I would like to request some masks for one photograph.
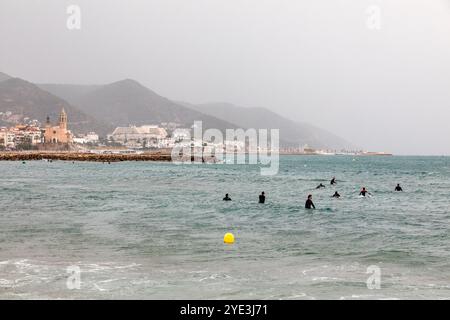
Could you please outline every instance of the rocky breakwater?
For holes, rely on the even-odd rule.
[[[167,153],[155,153],[133,154],[104,154],[86,153],[64,152],[0,152],[0,161],[21,161],[44,160],[78,161],[105,162],[134,161],[171,161],[171,155]]]

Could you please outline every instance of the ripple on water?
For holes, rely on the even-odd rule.
[[[448,284],[450,253],[449,235],[446,227],[450,221],[448,194],[450,190],[448,160],[440,158],[391,157],[387,158],[315,157],[281,157],[279,176],[262,177],[257,166],[216,165],[212,166],[177,166],[167,163],[115,163],[108,165],[90,163],[42,162],[28,162],[26,166],[1,162],[0,200],[0,298],[91,298],[250,298],[301,299],[324,298],[343,299],[446,298],[450,297]],[[69,293],[66,288],[67,266],[79,264],[87,290]],[[382,269],[384,290],[380,293],[366,291],[367,270],[368,265],[377,265]],[[223,246],[223,234],[233,232],[237,240],[233,246]],[[303,209],[306,196],[311,193],[318,210]],[[357,198],[362,185],[374,194],[373,198]],[[257,203],[260,191],[266,191],[267,203],[263,205]],[[392,190],[399,182],[406,192],[396,194]],[[226,192],[234,199],[228,203],[221,201]],[[332,187],[327,183],[335,175],[339,183]],[[318,182],[325,182],[325,190],[314,190]],[[337,201],[330,197],[337,190],[343,197]]]

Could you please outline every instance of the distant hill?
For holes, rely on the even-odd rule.
[[[48,115],[53,123],[57,123],[60,112],[63,107],[66,111],[69,119],[69,128],[75,133],[92,131],[96,131],[105,134],[110,128],[73,106],[64,100],[48,92],[41,89],[37,86],[24,80],[17,78],[11,78],[0,83],[0,112],[5,112],[9,111],[18,117],[27,117],[38,120],[44,124]],[[5,125],[5,121],[1,122]]]
[[[298,147],[306,144],[316,148],[333,149],[337,150],[353,148],[352,144],[337,136],[325,130],[319,128],[307,123],[301,123],[290,120],[264,108],[253,108],[241,107],[226,103],[212,103],[208,104],[192,105],[190,106],[201,112],[226,120],[244,128],[257,128],[280,129],[280,144],[288,146]]]
[[[137,82],[130,79],[124,80],[101,86],[46,85],[39,86],[48,90],[54,94],[64,98],[76,106],[81,110],[97,119],[101,119],[110,127],[134,125],[154,124],[158,124],[162,122],[175,122],[180,124],[185,127],[191,127],[197,119],[203,121],[204,128],[217,128],[221,130],[229,128],[236,128],[236,125],[178,104],[168,99],[161,96]]]
[[[126,79],[106,85],[81,85],[41,84],[40,87],[66,100],[87,114],[106,123],[108,128],[119,126],[150,124],[157,124],[163,122],[176,122],[190,128],[195,120],[203,121],[204,128],[217,128],[221,130],[239,128],[280,128],[280,146],[298,147],[307,144],[315,148],[338,149],[347,149],[353,147],[350,143],[327,131],[306,123],[299,123],[292,121],[264,108],[247,108],[225,103],[218,103],[195,105],[183,102],[175,102],[159,95],[153,91],[130,79]]]
[[[56,96],[61,98],[66,101],[75,106],[79,104],[81,99],[86,95],[91,92],[101,87],[101,85],[87,85],[65,84],[35,84],[40,88],[51,93]]]
[[[74,132],[95,131],[104,136],[112,132],[115,127],[120,126],[152,124],[158,124],[162,122],[175,122],[185,127],[191,127],[195,121],[202,120],[204,128],[216,128],[222,130],[240,128],[255,128],[280,129],[280,146],[298,147],[307,144],[315,148],[334,149],[348,149],[354,147],[348,142],[327,131],[306,123],[293,121],[273,112],[263,108],[251,108],[241,107],[226,103],[216,103],[196,105],[182,102],[175,102],[159,95],[134,80],[128,79],[104,85],[41,84],[37,85],[0,73],[0,111],[11,111],[44,122],[47,115],[56,120],[62,107],[66,109],[69,116],[69,124]]]
[[[11,78],[12,77],[4,73],[0,72],[0,82],[7,80]]]

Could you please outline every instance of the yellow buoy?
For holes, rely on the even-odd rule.
[[[224,243],[229,244],[233,244],[235,240],[234,237],[235,236],[231,233],[226,233],[224,236]]]

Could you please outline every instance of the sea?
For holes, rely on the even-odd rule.
[[[54,161],[0,162],[0,299],[450,299],[450,157],[367,156],[281,156],[278,175],[262,176],[259,165],[231,164],[175,164],[167,162],[128,162],[108,163]],[[312,194],[316,210],[305,210],[304,206],[307,195]],[[223,237],[228,231],[234,234],[235,244],[224,244]],[[366,186],[372,197],[359,197],[359,191]],[[264,190],[267,203],[258,204],[258,196]],[[341,194],[340,200],[331,197],[336,190]],[[398,182],[404,192],[393,191]],[[330,186],[332,176],[337,178],[337,185]],[[227,192],[233,201],[222,201]],[[320,183],[326,185],[322,190],[314,189]]]

